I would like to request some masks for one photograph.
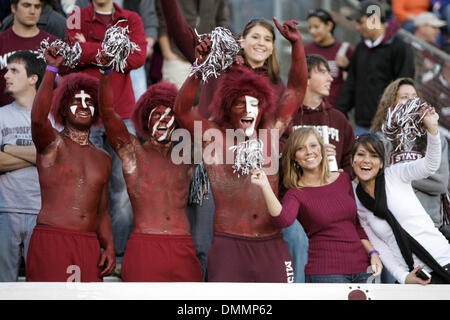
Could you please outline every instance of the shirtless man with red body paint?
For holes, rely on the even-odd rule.
[[[171,159],[173,144],[171,135],[176,126],[173,107],[178,91],[174,85],[163,82],[150,86],[136,104],[132,120],[138,134],[144,141],[129,133],[121,118],[113,109],[113,92],[111,86],[111,75],[104,71],[100,81],[100,113],[106,132],[109,143],[121,158],[124,176],[133,210],[133,231],[127,244],[122,267],[122,281],[143,281],[147,282],[164,281],[203,281],[203,271],[196,255],[194,242],[190,233],[190,226],[186,213],[190,183],[194,169],[193,165],[185,164],[175,165]]]
[[[73,270],[76,281],[89,282],[102,281],[102,277],[109,275],[113,272],[115,265],[114,247],[108,203],[108,183],[111,170],[111,161],[109,155],[94,146],[89,140],[89,130],[99,117],[97,107],[98,80],[85,75],[76,74],[68,75],[58,89],[52,107],[53,88],[57,70],[62,64],[62,56],[57,56],[55,47],[46,51],[45,56],[48,67],[35,99],[31,115],[32,138],[37,150],[37,166],[42,197],[42,207],[37,219],[37,225],[33,232],[30,244],[26,268],[27,281],[67,281]],[[51,108],[56,123],[65,127],[60,133],[54,129],[48,117]]]
[[[233,163],[217,162],[220,151],[224,159],[229,147],[225,138],[227,129],[233,129],[245,139],[257,138],[260,129],[278,129],[280,133],[285,130],[298,108],[302,104],[307,82],[307,68],[301,35],[294,20],[287,22],[282,26],[273,18],[280,33],[292,44],[292,59],[287,88],[277,107],[268,79],[244,68],[232,67],[221,75],[219,88],[211,104],[215,121],[208,120],[199,115],[196,109],[192,108],[200,82],[200,77],[191,77],[186,80],[177,98],[175,105],[175,114],[181,126],[189,130],[190,134],[195,134],[195,127],[201,124],[202,135],[211,129],[221,132],[223,139],[215,137],[214,144],[219,146],[216,153],[206,151],[211,142],[203,136],[203,159],[210,181],[215,204],[214,221],[214,236],[208,256],[208,281],[267,282],[289,282],[286,271],[292,264],[286,244],[283,240],[281,230],[273,226],[264,201],[259,190],[251,184],[250,176],[240,175],[234,172]],[[271,144],[279,141],[270,141],[271,134],[267,133],[265,141],[269,162],[265,166],[270,165],[270,161],[278,161],[278,147],[271,149]],[[196,47],[199,66],[209,53],[211,43],[207,40]],[[268,175],[274,192],[278,191],[278,173]]]

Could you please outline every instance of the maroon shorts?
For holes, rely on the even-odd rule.
[[[208,281],[213,282],[275,282],[286,283],[293,282],[294,273],[292,260],[285,242],[281,233],[273,236],[255,238],[224,233],[215,232],[213,240],[208,254],[207,267]]]
[[[203,280],[203,271],[200,263],[196,255],[195,245],[190,235],[161,235],[137,233],[132,233],[127,243],[122,266],[122,280],[125,282],[199,282]]]
[[[49,282],[72,282],[76,281],[87,282],[100,282],[104,280],[99,276],[102,269],[98,267],[101,255],[100,246],[96,232],[81,232],[58,228],[45,225],[37,225],[34,229],[31,238],[26,263],[26,281]]]

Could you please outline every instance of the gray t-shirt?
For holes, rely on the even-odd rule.
[[[34,214],[38,214],[41,207],[41,200],[39,180],[36,165],[4,173],[0,173],[0,212]],[[20,146],[28,146],[33,144],[31,133],[31,109],[18,106],[14,102],[0,108],[0,144],[8,144]]]

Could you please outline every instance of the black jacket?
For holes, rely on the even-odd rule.
[[[355,108],[355,121],[358,126],[370,127],[373,118],[376,112],[378,104],[384,90],[388,84],[400,77],[414,77],[414,63],[412,49],[396,34],[400,26],[394,21],[386,22],[386,29],[384,38],[381,43],[377,46],[369,48],[362,40],[356,47],[349,65],[347,78],[343,86],[338,100],[337,109],[345,114],[353,108]]]

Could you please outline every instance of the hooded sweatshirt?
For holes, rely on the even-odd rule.
[[[342,169],[352,177],[351,156],[351,151],[355,139],[352,126],[342,113],[323,101],[319,106],[313,109],[303,105],[294,117],[289,130],[291,132],[301,127],[313,126],[322,134],[325,129],[328,133],[329,143],[336,146],[336,158],[339,169]]]
[[[414,62],[412,49],[396,34],[401,27],[393,20],[385,23],[386,27],[385,32],[381,41],[373,46],[369,45],[367,39],[363,39],[356,47],[348,68],[348,76],[343,86],[338,100],[337,109],[341,111],[346,115],[353,108],[355,108],[355,121],[357,125],[369,128],[377,109],[379,100],[384,90],[389,83],[401,77],[414,77]]]

